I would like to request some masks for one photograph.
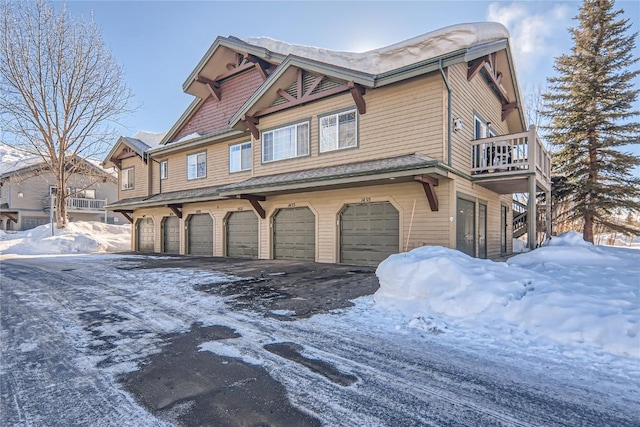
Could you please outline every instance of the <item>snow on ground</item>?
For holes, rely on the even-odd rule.
[[[123,225],[114,225],[91,221],[70,222],[64,229],[58,229],[54,226],[52,235],[51,224],[42,225],[30,230],[11,233],[1,232],[0,237],[0,255],[6,255],[19,256],[24,255],[69,254],[126,251],[130,250],[131,229],[129,224]]]
[[[570,232],[554,238],[546,245],[534,251],[518,255],[504,263],[475,259],[455,250],[439,247],[421,247],[406,253],[393,255],[381,263],[377,270],[381,288],[374,295],[376,306],[399,312],[406,327],[439,333],[444,331],[478,337],[491,337],[492,341],[504,342],[515,341],[528,347],[550,348],[573,357],[608,359],[619,357],[637,360],[640,356],[640,252],[631,249],[597,246],[584,241],[578,233]]]

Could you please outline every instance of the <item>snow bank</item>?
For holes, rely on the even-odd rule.
[[[485,335],[503,335],[504,340],[514,336],[543,345],[550,341],[571,348],[584,346],[620,356],[640,357],[639,321],[640,317],[640,252],[621,248],[598,247],[586,242],[576,232],[553,238],[547,246],[512,258],[506,264],[472,258],[458,251],[440,247],[422,247],[407,253],[392,255],[380,264],[376,272],[380,282],[380,289],[373,295],[377,306],[400,311],[407,318],[409,326],[423,322],[473,329],[475,333]]]
[[[98,222],[86,221],[70,222],[64,229],[54,229],[54,236],[52,236],[50,224],[39,226],[30,230],[9,234],[0,235],[0,254],[30,255],[53,254],[86,253],[107,252],[128,251],[130,247],[130,225],[112,225]]]

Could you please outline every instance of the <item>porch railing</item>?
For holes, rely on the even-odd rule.
[[[551,157],[538,135],[535,126],[531,126],[529,131],[515,134],[503,135],[471,141],[472,159],[471,175],[487,173],[513,174],[525,171],[536,172],[545,182],[550,182]]]

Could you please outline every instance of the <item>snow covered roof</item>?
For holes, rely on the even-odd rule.
[[[146,145],[151,148],[158,146],[166,134],[166,131],[161,133],[152,132],[141,130],[135,134],[132,138],[138,140]]]
[[[362,52],[344,52],[308,46],[295,45],[265,37],[251,38],[243,40],[248,44],[261,47],[281,55],[293,55],[349,69],[372,74],[381,74],[396,69],[463,49],[482,44],[509,38],[509,32],[502,24],[491,22],[459,24],[443,28],[385,47]]]

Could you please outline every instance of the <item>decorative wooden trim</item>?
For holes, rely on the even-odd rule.
[[[137,156],[139,154],[135,152],[135,151],[128,147],[125,147],[121,153],[121,154],[115,157],[114,159],[120,160]]]
[[[0,212],[0,216],[4,216],[8,218],[11,222],[12,221],[17,224],[17,218],[13,216],[15,214],[12,212],[2,212],[1,214]]]
[[[121,160],[114,157],[110,158],[110,161],[113,162],[116,167],[120,170],[122,170],[122,167]]]
[[[509,114],[513,111],[519,108],[517,102],[511,102],[513,103],[503,104],[502,107],[502,111],[501,120],[504,121]]]
[[[258,121],[256,118],[248,115],[244,115],[241,120],[245,123],[248,128],[254,139],[259,140],[260,138],[260,133],[257,127]]]
[[[261,201],[265,201],[266,197],[262,196],[248,195],[243,194],[236,196],[239,200],[240,199],[248,200],[254,209],[262,219],[266,219],[266,213],[264,209],[259,202]]]
[[[351,80],[347,85],[353,98],[356,105],[360,114],[366,114],[366,104],[363,96],[365,92],[365,88],[358,84],[356,84]]]
[[[132,216],[129,215],[133,213],[133,211],[131,210],[114,210],[114,212],[119,213],[123,216],[132,224],[133,224],[133,220]]]
[[[277,92],[278,95],[281,96],[291,102],[294,102],[298,100],[286,91],[283,89],[279,88]]]
[[[232,64],[228,64],[227,63],[227,67],[228,71],[215,77],[214,81],[220,81],[233,76],[244,71],[254,67],[256,65],[251,62],[246,62],[242,64],[234,67]],[[230,65],[233,67],[229,68]]]
[[[198,75],[195,80],[200,83],[205,84],[213,97],[219,102],[221,101],[221,92],[220,85],[219,81],[209,79],[201,75]]]
[[[469,65],[467,79],[469,81],[471,81],[484,65],[485,63],[490,61],[490,56],[488,55],[474,60],[469,63]]]
[[[180,209],[182,208],[182,204],[171,204],[166,206],[179,218],[182,219],[182,212]]]
[[[438,211],[438,201],[436,193],[434,187],[438,185],[438,180],[427,175],[418,175],[414,176],[414,180],[421,183],[423,187],[424,191],[430,207],[433,212]]]
[[[343,92],[349,91],[349,87],[345,84],[328,90],[307,95],[306,94],[299,98],[293,101],[264,109],[259,111],[254,114],[254,117],[261,117],[269,114],[287,109],[296,106]]]

